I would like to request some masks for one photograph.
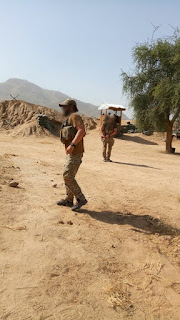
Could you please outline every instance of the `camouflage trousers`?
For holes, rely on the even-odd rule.
[[[108,138],[104,139],[103,140],[103,158],[107,160],[108,159],[110,159],[112,148],[114,144],[114,140],[113,137]]]
[[[66,190],[66,200],[71,201],[73,201],[74,196],[77,200],[83,200],[86,198],[85,197],[82,192],[80,187],[75,179],[76,174],[82,162],[82,154],[72,155],[74,154],[69,154],[67,155],[66,156],[66,160],[64,166],[63,172],[63,176],[65,184]]]

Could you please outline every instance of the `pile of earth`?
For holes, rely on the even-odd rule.
[[[39,135],[52,135],[59,136],[59,132],[62,124],[64,120],[61,114],[53,109],[33,104],[24,101],[16,100],[6,100],[0,103],[0,129],[6,129],[8,133],[14,136],[18,136]],[[49,120],[53,125],[53,133],[43,127],[39,125],[37,119],[39,115],[43,115],[47,116]],[[85,124],[86,130],[91,130],[96,128],[96,122],[93,118],[85,117],[87,116],[82,116]]]

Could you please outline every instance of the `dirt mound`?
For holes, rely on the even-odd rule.
[[[62,124],[64,120],[60,113],[54,110],[49,108],[36,105],[24,101],[16,100],[6,100],[0,103],[0,128],[8,130],[8,132],[14,136],[19,135],[17,136],[40,135],[52,135],[52,133],[38,124],[37,119],[38,115],[41,114],[46,115],[51,122],[52,122],[54,127],[53,134],[57,136],[59,135],[59,131]],[[83,116],[84,123],[87,130],[96,129],[96,122],[91,118]]]
[[[51,132],[39,125],[38,126],[37,119],[35,119],[28,122],[23,123],[22,125],[17,125],[19,126],[15,127],[13,131],[11,129],[10,133],[14,136],[24,136],[35,135],[39,136],[42,135],[51,136],[52,134]],[[59,133],[59,132],[57,129],[54,135],[58,135]]]
[[[91,118],[86,116],[82,116],[85,126],[86,130],[92,130],[96,128],[97,124],[97,123],[96,119]]]

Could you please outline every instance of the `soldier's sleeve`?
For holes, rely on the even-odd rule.
[[[80,115],[76,114],[74,114],[73,121],[73,126],[76,128],[80,128],[78,127],[84,128],[84,123]]]
[[[105,130],[104,123],[101,127],[101,131],[104,136],[105,134]]]

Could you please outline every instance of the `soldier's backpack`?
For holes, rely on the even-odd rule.
[[[63,144],[67,144],[71,142],[74,138],[77,132],[76,128],[73,126],[68,124],[68,119],[67,119],[65,124],[62,127],[60,133],[60,137],[61,141]]]

